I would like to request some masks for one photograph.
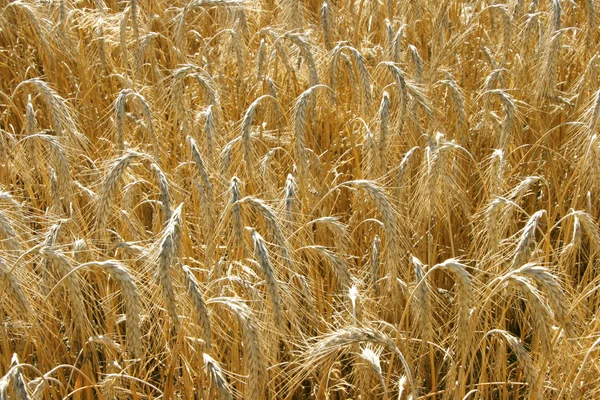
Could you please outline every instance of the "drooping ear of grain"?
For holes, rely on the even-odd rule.
[[[266,376],[266,368],[261,339],[251,311],[245,303],[235,298],[219,298],[217,299],[211,299],[210,304],[217,304],[227,309],[233,313],[237,320],[240,327],[242,337],[242,341],[244,345],[247,381],[245,385],[244,394],[245,398],[260,398],[264,395]]]
[[[125,170],[131,163],[131,162],[140,157],[140,154],[133,152],[129,152],[116,160],[112,165],[102,185],[98,202],[96,214],[96,229],[101,235],[106,224],[114,201],[117,194],[118,186],[121,177]]]
[[[380,169],[381,173],[385,175],[387,172],[387,147],[389,131],[390,102],[390,97],[388,93],[384,92],[383,94],[379,111],[380,127],[378,148],[379,146],[379,152],[378,156],[380,160]]]
[[[296,202],[296,191],[295,187],[296,185],[294,177],[290,174],[288,174],[285,185],[284,192],[284,199],[285,219],[286,225],[289,230],[293,230],[295,216]]]
[[[420,148],[416,146],[410,149],[403,157],[398,168],[395,179],[394,183],[395,191],[395,196],[399,198],[403,195],[401,194],[406,191],[404,187],[408,185],[408,179],[410,168],[410,162],[412,159],[415,151]]]
[[[251,196],[247,196],[238,202],[251,209],[255,214],[255,215],[260,217],[268,233],[270,238],[272,238],[279,247],[283,261],[289,270],[293,270],[292,261],[292,256],[289,249],[289,246],[283,232],[277,217],[272,209],[264,201],[255,198]]]
[[[214,163],[215,147],[216,147],[215,138],[219,134],[219,130],[217,110],[216,105],[210,104],[207,108],[205,112],[205,124],[204,128],[208,149],[208,156],[210,161]]]
[[[511,206],[505,198],[497,197],[484,210],[484,217],[485,232],[487,236],[487,242],[490,248],[485,250],[492,254],[496,252],[500,243],[500,240],[504,231],[504,227],[501,218],[502,212],[505,207],[509,207]]]
[[[264,65],[266,49],[266,43],[264,39],[261,39],[257,57],[257,80],[261,80],[263,76],[264,72]]]
[[[392,297],[398,299],[397,283],[401,256],[401,249],[406,248],[406,244],[403,241],[405,237],[399,231],[395,214],[391,205],[385,194],[374,182],[370,181],[361,180],[357,181],[346,182],[346,184],[354,186],[364,190],[367,195],[371,198],[381,215],[385,233],[385,259],[387,271],[389,275],[389,286]]]
[[[456,133],[460,134],[465,126],[467,121],[467,114],[466,107],[463,95],[455,80],[450,76],[446,79],[441,81],[449,90],[455,115],[456,123]]]
[[[537,388],[536,388],[538,376],[538,372],[535,367],[530,355],[518,339],[510,333],[506,331],[496,329],[485,333],[488,335],[495,333],[501,336],[507,343],[515,354],[518,362],[523,371],[525,379],[531,386],[530,392],[532,393],[535,399],[541,398]]]
[[[0,240],[2,240],[4,245],[10,250],[14,251],[15,253],[19,251],[20,246],[17,240],[17,233],[15,232],[9,219],[1,210],[0,212]]]
[[[241,211],[241,206],[238,201],[241,200],[241,195],[239,186],[240,182],[238,178],[234,176],[231,181],[230,190],[230,200],[233,230],[231,241],[231,246],[234,252],[234,257],[241,258],[245,252],[245,246],[243,236],[243,223]]]
[[[377,171],[379,170],[381,163],[377,163],[377,155],[378,149],[376,145],[374,136],[371,132],[367,130],[364,141],[362,145],[362,176],[366,179],[375,179],[377,175]]]
[[[412,63],[413,63],[414,75],[416,81],[419,82],[423,79],[423,65],[424,63],[419,53],[417,48],[413,45],[409,45],[408,48],[410,52]]]
[[[70,306],[71,316],[77,333],[74,339],[76,341],[84,339],[88,330],[85,304],[82,290],[80,282],[73,270],[72,264],[65,255],[58,251],[48,247],[43,247],[39,252],[58,272],[60,278],[65,280],[71,307]]]
[[[230,386],[225,376],[221,367],[216,360],[209,355],[203,352],[204,367],[208,373],[211,383],[216,386],[218,392],[221,400],[228,400],[233,399]]]
[[[352,317],[355,324],[359,325],[362,320],[362,308],[360,295],[356,286],[352,286],[348,291],[348,296],[350,300],[351,310]]]
[[[509,273],[501,279],[505,281],[511,286],[518,290],[527,301],[535,331],[538,337],[542,353],[546,357],[551,357],[551,347],[550,338],[547,325],[550,318],[551,313],[546,304],[532,282],[528,277],[520,276],[515,273]]]
[[[423,264],[419,259],[413,256],[412,259],[412,263],[415,273],[415,289],[416,293],[415,297],[416,301],[411,310],[415,315],[416,327],[423,339],[428,342],[431,338],[432,332],[432,327],[430,313],[430,300],[429,287],[424,275]]]
[[[126,311],[126,332],[129,350],[134,358],[143,356],[142,337],[140,326],[141,307],[140,302],[140,298],[137,286],[130,272],[119,261],[113,260],[99,262],[95,261],[82,264],[77,268],[82,269],[88,267],[97,267],[106,270],[115,281],[117,281],[121,289]]]
[[[583,211],[579,211],[574,213],[575,220],[579,222],[589,241],[590,251],[599,252],[600,250],[600,229],[597,224],[589,213]],[[580,233],[578,229],[574,229],[574,233]]]
[[[277,281],[272,264],[270,260],[269,253],[262,237],[253,228],[251,231],[251,236],[253,241],[255,252],[255,256],[261,267],[263,276],[266,282],[272,308],[273,316],[275,322],[277,326],[282,326],[282,304]]]
[[[66,100],[61,96],[45,81],[39,78],[31,78],[20,83],[16,86],[15,91],[22,87],[30,86],[34,88],[46,104],[50,111],[50,117],[52,128],[58,136],[65,137],[68,144],[74,148],[82,149],[86,147],[87,138],[79,132],[76,121],[73,109],[68,104]]]
[[[192,301],[203,332],[203,336],[207,349],[211,349],[212,337],[212,333],[210,317],[197,281],[192,272],[188,266],[183,265],[182,268],[184,272],[186,289],[189,296]]]
[[[247,109],[241,124],[241,143],[243,147],[243,157],[246,164],[246,169],[249,179],[252,180],[253,172],[253,156],[252,149],[251,132],[253,120],[258,106],[262,97],[258,97]]]
[[[21,285],[14,273],[8,266],[4,260],[0,257],[0,279],[5,291],[11,295],[17,303],[21,309],[26,315],[30,313],[31,309],[29,301],[22,290]]]
[[[496,149],[491,156],[489,178],[489,189],[490,195],[499,195],[502,191],[504,187],[504,168],[505,166],[504,153],[501,149]]]
[[[308,182],[308,157],[306,149],[306,141],[305,134],[308,102],[312,92],[311,88],[302,94],[298,99],[296,105],[296,111],[294,117],[294,140],[296,160],[300,176],[301,182],[305,182],[304,185]]]
[[[515,273],[529,278],[535,282],[547,296],[550,305],[555,315],[556,319],[565,329],[571,335],[573,331],[573,325],[569,315],[569,306],[566,299],[566,296],[561,286],[558,282],[556,277],[549,272],[546,268],[530,263],[524,265],[514,272]]]
[[[387,390],[384,378],[379,355],[370,347],[365,347],[362,351],[359,357],[366,365],[369,370],[376,375],[378,380],[381,387],[382,392],[386,395]]]
[[[12,370],[10,382],[11,382],[14,395],[17,400],[29,400],[29,395],[27,391],[25,382],[23,378],[22,372],[22,368],[19,361],[17,354],[16,353],[12,355],[11,370]]]
[[[528,253],[533,245],[534,244],[535,236],[540,221],[542,217],[546,212],[545,210],[540,210],[533,214],[527,222],[523,229],[516,248],[515,249],[512,262],[512,268],[518,268],[526,262],[529,255]]]
[[[380,292],[379,287],[380,251],[380,239],[378,235],[376,235],[373,242],[371,253],[371,257],[370,261],[371,265],[371,281],[373,286],[374,292],[376,297],[379,297]]]
[[[329,6],[327,2],[323,2],[323,4],[321,7],[321,25],[326,49],[329,50],[332,48],[332,26],[331,28],[332,22],[331,11]]]
[[[155,173],[156,177],[160,191],[160,201],[162,205],[163,211],[163,217],[165,221],[169,221],[171,217],[170,195],[169,192],[169,184],[167,179],[165,175],[158,165],[152,163],[152,169]]]
[[[567,266],[571,265],[575,260],[577,254],[580,250],[582,242],[582,236],[583,236],[581,223],[579,218],[576,216],[574,216],[573,231],[571,240],[562,250],[560,256],[561,263]]]
[[[382,346],[396,355],[401,361],[405,369],[405,373],[414,398],[417,398],[417,390],[414,384],[411,371],[404,357],[393,341],[380,332],[371,328],[365,327],[350,327],[335,331],[315,341],[309,348],[303,357],[304,363],[300,366],[297,379],[307,373],[313,368],[321,363],[329,361],[342,349],[353,344],[364,342]]]
[[[158,247],[156,277],[157,281],[161,288],[164,303],[172,324],[176,329],[179,325],[179,317],[176,304],[176,297],[171,277],[171,269],[173,262],[178,255],[181,243],[182,217],[182,212],[183,202],[173,212],[171,218],[167,223],[162,233],[162,237]]]
[[[437,264],[436,267],[446,270],[454,276],[457,288],[456,294],[457,298],[457,304],[459,308],[458,315],[458,319],[456,324],[457,334],[457,340],[458,354],[463,361],[470,346],[469,340],[470,338],[469,333],[471,325],[471,307],[473,299],[473,285],[470,275],[466,269],[468,267],[454,259],[449,259],[440,264]]]

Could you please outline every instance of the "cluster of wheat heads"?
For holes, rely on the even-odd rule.
[[[376,0],[130,0],[0,0],[0,399],[201,399],[464,399],[591,399],[600,396],[600,228],[600,39],[597,1],[539,0],[408,1]]]

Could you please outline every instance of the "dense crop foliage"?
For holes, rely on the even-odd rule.
[[[129,0],[0,0],[0,395],[0,399],[272,399],[544,399],[592,399],[600,396],[600,227],[600,61],[599,4],[594,0],[401,0]]]

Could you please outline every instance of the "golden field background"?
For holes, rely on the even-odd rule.
[[[0,399],[593,399],[600,396],[600,267],[600,155],[599,4],[594,0],[435,1],[307,0],[129,0],[0,1]]]

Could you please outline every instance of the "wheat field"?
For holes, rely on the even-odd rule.
[[[0,0],[0,399],[400,399],[592,399],[600,397],[600,3],[596,0],[457,0]]]

